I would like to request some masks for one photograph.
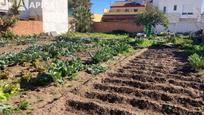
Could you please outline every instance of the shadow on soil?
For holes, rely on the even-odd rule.
[[[28,81],[22,80],[21,81],[20,85],[21,89],[28,91],[29,90],[37,90],[39,88],[49,86],[52,82],[53,84],[53,78],[51,76],[44,73],[39,73],[41,74],[38,74],[36,78],[32,78]]]

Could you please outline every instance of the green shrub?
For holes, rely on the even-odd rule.
[[[197,70],[202,69],[204,69],[204,58],[203,57],[198,55],[199,54],[194,54],[188,57],[190,58],[188,59],[193,69]]]

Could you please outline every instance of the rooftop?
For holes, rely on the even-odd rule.
[[[111,4],[111,7],[126,6],[128,7],[129,6],[140,6],[144,5],[144,0],[127,0],[125,1],[117,1]]]

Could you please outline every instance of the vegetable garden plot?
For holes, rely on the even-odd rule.
[[[67,81],[71,80],[75,80],[78,72],[82,71],[86,71],[88,73],[95,75],[105,71],[104,67],[100,66],[100,64],[124,52],[128,52],[131,47],[128,43],[123,40],[120,41],[116,40],[101,40],[97,39],[89,40],[79,39],[59,38],[53,44],[38,46],[40,45],[34,45],[18,53],[11,53],[0,56],[0,67],[1,71],[0,76],[1,80],[3,80],[2,87],[2,91],[1,95],[10,95],[0,101],[4,101],[9,100],[12,96],[17,97],[19,93],[24,92],[31,92],[28,90],[39,90],[42,88],[43,91],[47,87],[53,86],[53,84],[59,84],[66,85]],[[18,72],[14,73],[10,72],[15,68],[22,67]],[[9,92],[5,92],[5,86],[14,87],[15,88],[11,88]],[[103,52],[104,49],[109,49],[109,52]],[[80,55],[82,51],[85,54]],[[84,60],[81,59],[83,55]],[[97,53],[101,51],[103,53]],[[15,90],[17,87],[19,90]],[[10,102],[12,103],[12,98]],[[103,60],[96,60],[101,59]]]

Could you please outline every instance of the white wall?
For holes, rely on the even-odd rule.
[[[170,23],[168,29],[166,30],[161,26],[157,26],[155,30],[155,31],[160,32],[169,30],[171,32],[193,32],[198,30],[202,28],[201,25],[202,25],[201,20],[201,6],[202,0],[153,0],[153,5],[157,7],[158,7],[162,12],[165,6],[166,8],[166,15],[168,18]],[[192,15],[184,15],[182,14],[186,12],[191,12],[194,14]],[[177,6],[177,10],[175,12],[174,8],[174,4],[175,5]]]
[[[11,5],[8,1],[9,0],[0,0],[0,10],[4,11],[2,10],[8,10]]]
[[[173,14],[171,13],[179,14],[180,16],[180,18],[198,18],[200,19],[201,10],[201,6],[202,0],[154,0],[154,3],[153,4],[158,7],[162,12],[165,5],[167,9],[167,14],[169,13]],[[192,15],[183,15],[181,14],[185,12],[191,12],[194,14]],[[178,10],[174,11],[173,7],[174,9],[174,5],[177,5],[177,9]]]
[[[153,30],[157,33],[162,32],[166,31],[166,32],[168,31],[176,33],[178,32],[181,33],[190,32],[194,32],[201,29],[202,27],[202,23],[198,22],[199,23],[184,22],[181,22],[177,23],[173,23],[169,24],[168,29],[164,30],[166,29],[162,26],[155,26],[157,27]]]
[[[43,4],[43,28],[44,32],[49,32],[56,31],[58,33],[63,33],[68,31],[68,13],[67,8],[68,10],[68,5],[67,0],[42,0]]]

